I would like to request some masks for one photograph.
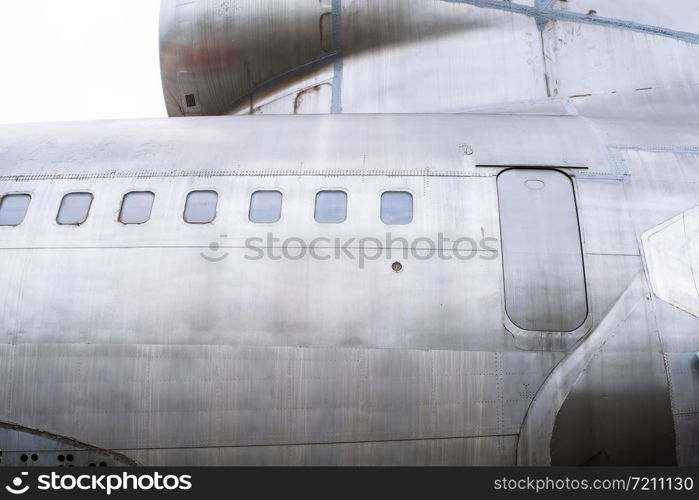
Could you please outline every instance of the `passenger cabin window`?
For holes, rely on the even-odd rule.
[[[184,217],[185,222],[192,224],[199,224],[210,223],[215,219],[218,199],[218,194],[214,191],[193,191],[188,194],[185,206]]]
[[[141,192],[132,192],[128,193],[124,196],[120,213],[119,221],[125,224],[142,224],[146,222],[150,219],[154,197],[154,193],[147,191]]]
[[[253,193],[251,197],[249,215],[249,221],[256,223],[272,223],[277,221],[281,218],[282,196],[281,192],[273,190],[261,190]]]
[[[92,193],[82,192],[77,193],[70,193],[64,196],[61,202],[57,218],[57,223],[63,225],[78,225],[84,223],[87,219],[93,198]]]
[[[0,199],[0,226],[16,226],[22,223],[26,215],[31,198],[31,196],[27,194],[8,194]]]
[[[315,209],[315,219],[318,223],[329,224],[341,223],[345,221],[347,216],[347,194],[342,191],[334,191],[329,190],[318,192],[316,196]]]
[[[381,220],[386,224],[396,225],[409,224],[413,218],[413,198],[411,193],[403,191],[387,191],[382,194],[381,201]]]

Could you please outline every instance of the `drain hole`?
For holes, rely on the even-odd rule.
[[[61,454],[57,456],[57,458],[59,462],[63,462],[65,460],[65,456]]]
[[[20,457],[21,461],[26,462],[28,460],[28,456],[26,454],[22,454]]]
[[[189,107],[195,107],[196,105],[196,101],[195,94],[189,94],[185,95],[186,106]]]
[[[32,454],[31,457],[32,461],[37,461],[39,457],[38,456],[36,453]]]
[[[107,465],[107,463],[103,461],[101,462],[100,462],[99,466],[102,467],[106,467]]]
[[[66,457],[67,460],[69,461],[73,461],[74,458],[72,454],[68,454]]]

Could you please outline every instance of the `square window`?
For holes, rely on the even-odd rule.
[[[154,197],[154,193],[147,191],[142,192],[131,192],[126,194],[123,199],[119,220],[125,224],[141,224],[146,222],[150,219]]]
[[[61,202],[57,218],[57,223],[63,225],[78,225],[83,223],[87,219],[89,211],[93,198],[92,193],[83,192],[81,193],[70,193],[64,196]]]
[[[16,226],[22,223],[26,215],[31,198],[31,196],[27,194],[8,194],[0,199],[0,226]]]
[[[264,191],[257,191],[252,194],[250,203],[249,220],[256,223],[271,223],[276,222],[281,218],[282,196],[282,192],[271,190]]]
[[[315,206],[315,220],[320,223],[326,224],[341,223],[345,221],[347,216],[347,194],[342,191],[331,191],[326,191],[317,192]]]
[[[381,220],[386,224],[409,224],[413,218],[413,198],[411,193],[404,191],[387,191],[382,194],[381,201]]]
[[[184,219],[187,223],[200,224],[212,222],[216,216],[218,194],[213,191],[193,191],[188,194],[185,206]]]

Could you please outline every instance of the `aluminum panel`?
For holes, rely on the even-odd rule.
[[[699,359],[696,352],[685,353],[675,352],[665,354],[665,361],[668,368],[671,393],[670,394],[677,438],[677,459],[679,465],[690,466],[699,466]]]
[[[524,330],[560,332],[573,331],[582,325],[587,316],[587,300],[583,259],[574,192],[570,179],[563,173],[553,170],[509,169],[497,176],[502,241],[506,311],[513,323]]]

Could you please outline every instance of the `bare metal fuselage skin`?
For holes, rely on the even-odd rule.
[[[550,2],[530,2],[539,14],[502,9],[497,2],[411,2],[412,12],[392,2],[346,1],[297,8],[277,37],[289,36],[293,54],[275,59],[264,44],[237,44],[228,56],[213,57],[210,46],[240,19],[254,19],[254,6],[229,2],[163,3],[163,83],[171,115],[323,112],[304,116],[206,116],[128,121],[0,126],[0,195],[27,193],[32,199],[22,224],[0,228],[0,443],[2,465],[53,465],[70,455],[71,463],[170,465],[396,465],[699,464],[699,303],[697,269],[699,262],[699,95],[691,69],[662,59],[669,46],[683,62],[696,61],[697,45],[679,25],[660,35],[633,29],[575,22],[550,13]],[[471,47],[479,28],[525,41],[529,30],[537,44],[518,72],[519,81],[492,87],[465,78],[460,86],[432,75],[437,89],[431,97],[410,98],[431,77],[420,71],[395,91],[393,57],[405,61],[406,51]],[[648,48],[667,85],[649,89],[635,61],[616,76],[566,63],[561,52],[581,50],[574,41],[623,50],[615,37],[658,44]],[[182,218],[187,194],[200,189],[218,192],[217,218],[207,224],[189,224]],[[324,189],[347,192],[347,219],[341,224],[320,224],[314,220],[316,194]],[[279,221],[262,225],[249,220],[250,196],[257,190],[278,190],[284,197]],[[381,194],[405,190],[413,195],[412,223],[388,226],[381,219]],[[125,193],[148,190],[156,195],[150,219],[145,224],[122,224],[118,216]],[[95,196],[86,222],[75,226],[59,225],[55,219],[63,196],[86,191]],[[390,42],[364,33],[380,3],[378,23],[398,23]],[[438,243],[440,236],[479,242],[469,259]],[[399,39],[419,27],[441,33],[408,44]],[[501,54],[494,49],[480,60],[495,79]],[[372,85],[360,78],[379,59],[387,66]],[[537,67],[542,45],[559,58],[543,72]],[[313,48],[302,20],[314,18],[321,46]],[[324,241],[316,254],[290,247],[299,242]],[[438,21],[426,26],[410,20],[422,10]],[[340,114],[344,111],[399,111],[406,114]],[[552,29],[570,44],[551,47]],[[478,113],[419,114],[471,108]],[[571,11],[595,2],[569,1]],[[511,50],[525,53],[532,47],[523,42]],[[605,34],[577,34],[571,26]],[[435,30],[447,18],[451,30]],[[251,238],[263,252],[250,250]],[[204,25],[210,38],[197,35]]]

